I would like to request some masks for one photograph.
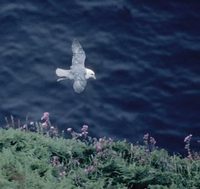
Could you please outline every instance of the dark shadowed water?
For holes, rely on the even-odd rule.
[[[199,148],[197,141],[200,135],[200,1],[196,0],[186,1],[150,1],[100,0],[84,1],[44,0],[14,1],[0,0],[0,124],[4,124],[4,117],[11,114],[23,121],[28,113],[31,120],[39,120],[44,111],[50,112],[52,123],[62,129],[69,127],[79,129],[84,123],[89,125],[91,135],[100,136],[108,136],[120,139],[127,139],[134,142],[141,141],[144,134],[148,132],[156,138],[158,146],[166,148],[172,152],[176,151],[181,152],[184,148],[183,138],[189,134],[193,134],[193,140],[192,145],[195,149]],[[86,66],[96,71],[97,80],[89,80],[85,91],[81,94],[74,93],[71,81],[56,82],[55,68],[68,68],[71,64],[71,43],[74,38],[78,39],[82,45],[87,55]]]

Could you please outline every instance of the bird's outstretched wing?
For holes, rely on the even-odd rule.
[[[57,68],[56,71],[56,75],[59,77],[66,77],[68,75],[69,71],[70,70],[60,69],[62,68]]]
[[[56,69],[56,74],[58,77],[62,77],[57,80],[58,81],[65,79],[75,79],[73,77],[73,73],[72,75],[71,70],[67,70],[59,68]]]
[[[74,66],[79,66],[77,65],[82,66],[84,67],[84,64],[86,57],[85,53],[83,49],[78,40],[74,39],[72,45],[72,50],[73,54],[72,61],[72,67]]]

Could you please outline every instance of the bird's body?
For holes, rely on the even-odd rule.
[[[69,70],[67,70],[59,68],[56,69],[56,75],[60,78],[56,81],[59,81],[67,79],[74,80],[74,82],[73,87],[75,92],[80,93],[85,89],[87,83],[87,79],[92,78],[96,79],[95,78],[95,73],[91,69],[85,68],[85,62],[86,56],[84,51],[80,44],[77,40],[74,40],[72,44],[72,50],[73,54],[72,61],[72,65],[71,65]]]

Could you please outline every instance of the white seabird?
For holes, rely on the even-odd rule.
[[[56,69],[56,74],[59,78],[56,80],[59,81],[67,79],[74,80],[73,87],[73,88],[76,93],[82,93],[85,88],[87,83],[87,79],[91,78],[96,79],[94,71],[85,67],[85,62],[86,56],[84,51],[78,40],[75,39],[72,44],[72,54],[73,52],[72,61],[72,65],[71,65],[69,70],[67,70],[59,68]]]

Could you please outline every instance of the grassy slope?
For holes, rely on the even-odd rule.
[[[79,141],[81,140],[59,138],[55,139],[34,133],[26,132],[10,129],[8,130],[0,129],[0,189],[71,189],[75,188],[96,189],[104,188],[109,189],[116,189],[133,188],[140,189],[144,188],[157,189],[161,188],[165,189],[169,188],[174,189],[200,189],[200,160],[191,160],[177,156],[171,156],[164,150],[155,150],[151,153],[143,146],[135,145],[122,141],[117,141],[113,142],[105,139],[101,142],[101,149],[97,150],[98,141],[89,143]]]

